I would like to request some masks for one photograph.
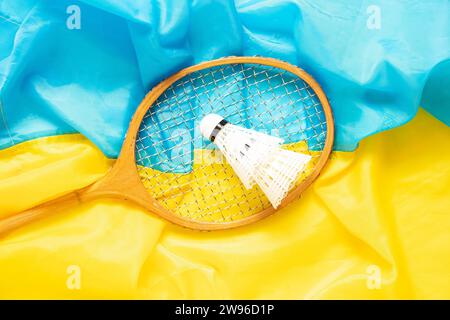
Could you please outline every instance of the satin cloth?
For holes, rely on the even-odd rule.
[[[372,134],[401,125],[412,119],[421,105],[444,122],[450,124],[450,4],[448,0],[372,1],[350,0],[238,0],[234,1],[188,0],[133,1],[119,0],[2,0],[0,6],[0,148],[6,148],[30,139],[68,133],[83,133],[111,159],[117,156],[133,111],[146,93],[158,82],[182,68],[203,61],[230,55],[257,55],[278,58],[302,67],[314,76],[323,87],[332,104],[336,121],[336,150],[353,151],[361,139]]]
[[[181,228],[166,222],[138,207],[117,200],[101,199],[83,204],[16,231],[0,241],[0,298],[73,298],[176,299],[275,298],[314,299],[351,298],[384,299],[414,298],[435,299],[450,298],[450,217],[448,210],[450,206],[450,129],[423,110],[417,117],[405,126],[365,139],[355,152],[334,152],[327,166],[316,182],[296,201],[269,218],[248,226],[228,231],[200,232]],[[0,213],[19,211],[95,181],[106,173],[112,162],[86,138],[76,134],[37,139],[0,151]]]

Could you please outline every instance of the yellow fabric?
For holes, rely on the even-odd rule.
[[[153,197],[173,213],[177,215],[198,221],[221,222],[237,220],[258,213],[272,205],[257,185],[248,190],[244,187],[230,165],[218,157],[216,151],[205,149],[194,151],[193,170],[188,174],[166,173],[150,168],[139,166],[138,171],[144,185]],[[302,182],[313,170],[320,156],[320,152],[310,152],[305,141],[296,142],[282,146],[288,150],[308,154],[313,156],[299,177],[298,183]],[[223,182],[227,180],[227,186],[223,187]]]
[[[365,139],[355,153],[334,153],[329,164],[314,185],[305,192],[302,198],[268,219],[244,228],[210,233],[192,231],[174,226],[148,214],[140,208],[119,201],[104,199],[84,204],[43,221],[25,227],[0,240],[0,298],[356,298],[450,298],[450,129],[421,110],[413,121],[406,126]],[[82,187],[103,175],[111,163],[93,146],[82,137],[74,135],[42,139],[26,143],[0,152],[0,213],[28,207],[71,189]],[[78,287],[73,285],[73,270],[77,270]]]

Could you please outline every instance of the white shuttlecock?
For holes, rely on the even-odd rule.
[[[231,124],[222,117],[215,114],[209,114],[203,118],[200,124],[200,130],[203,136],[215,143],[244,185],[249,190],[256,182],[266,195],[274,207],[277,208],[292,186],[298,175],[304,168],[311,158],[310,156],[282,149],[280,144],[284,143],[282,139],[252,130]]]

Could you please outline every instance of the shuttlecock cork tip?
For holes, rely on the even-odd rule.
[[[218,124],[224,119],[222,116],[215,114],[209,114],[204,117],[203,118],[200,123],[200,131],[203,136],[208,139],[211,139],[211,136],[213,133]]]

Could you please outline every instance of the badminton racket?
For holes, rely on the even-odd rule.
[[[131,121],[119,156],[113,167],[103,178],[91,185],[25,211],[8,216],[0,220],[0,236],[26,224],[63,211],[71,206],[100,197],[110,197],[132,202],[177,225],[198,230],[218,230],[246,225],[266,217],[298,198],[301,194],[317,177],[326,164],[332,149],[334,134],[334,124],[331,109],[324,92],[315,80],[303,70],[290,64],[275,59],[259,57],[229,57],[202,63],[182,70],[163,81],[146,96],[137,109]],[[214,145],[200,133],[199,122],[207,114],[218,114],[236,125],[283,139],[283,148],[308,155],[311,159],[295,180],[294,185],[277,209],[273,208],[266,196],[257,186],[247,189]]]

